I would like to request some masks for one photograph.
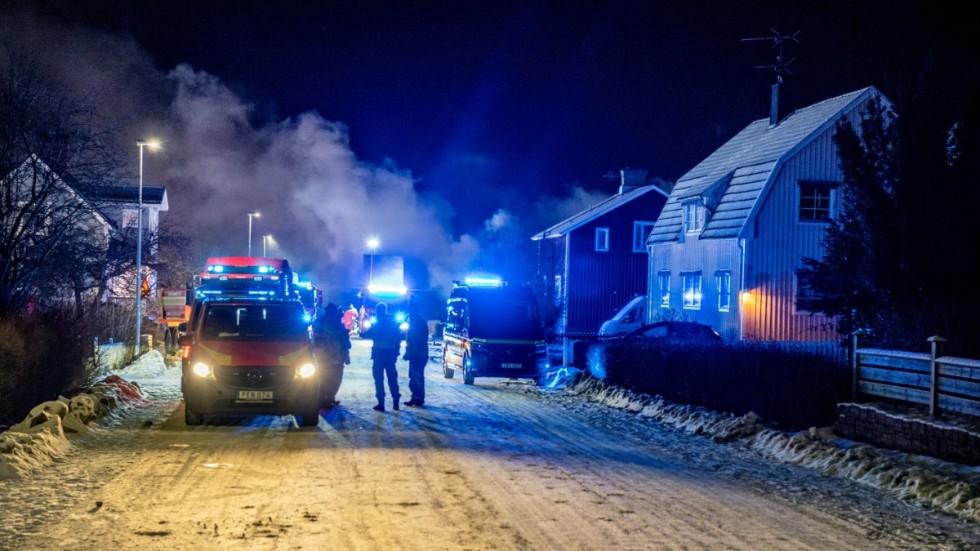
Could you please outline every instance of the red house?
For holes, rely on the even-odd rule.
[[[634,297],[646,294],[648,263],[646,241],[669,196],[669,189],[651,183],[645,170],[627,169],[621,171],[621,184],[618,193],[584,211],[578,213],[533,236],[538,243],[538,277],[546,290],[542,307],[545,316],[553,325],[555,335],[560,338],[596,336],[600,325]]]

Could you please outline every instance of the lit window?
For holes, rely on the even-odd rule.
[[[670,271],[662,271],[658,273],[658,284],[660,296],[660,308],[670,308]]]
[[[730,310],[731,300],[731,271],[718,271],[715,276],[716,282],[716,286],[718,293],[718,311],[726,312]]]
[[[642,253],[646,252],[646,241],[652,230],[655,222],[634,221],[633,230],[633,253]]]
[[[703,229],[705,221],[705,212],[703,204],[698,200],[686,202],[683,206],[683,220],[686,233],[695,233],[699,232]]]
[[[609,228],[596,228],[595,239],[595,250],[599,252],[609,252]]]
[[[823,182],[801,181],[799,185],[799,222],[827,222],[834,216],[833,204],[835,184],[831,182]]]
[[[690,272],[681,274],[683,291],[682,296],[683,309],[700,309],[701,305],[702,291],[702,276],[701,272]]]

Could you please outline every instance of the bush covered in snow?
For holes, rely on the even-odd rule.
[[[8,315],[0,320],[0,396],[5,397],[0,402],[0,426],[6,426],[20,420],[35,404],[89,383],[94,379],[94,374],[89,373],[89,367],[93,340],[83,320],[79,320],[70,313],[55,310],[31,315]]]
[[[788,352],[748,345],[732,344],[709,346],[703,344],[616,342],[595,350],[589,365],[604,367],[603,377],[611,384],[649,394],[656,394],[673,401],[701,406],[738,415],[755,412],[781,430],[793,430],[832,424],[836,414],[836,403],[850,399],[850,375],[847,367],[822,356],[798,352]]]

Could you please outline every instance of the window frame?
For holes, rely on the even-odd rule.
[[[827,181],[799,180],[797,187],[797,222],[803,224],[828,224],[836,215],[837,190],[839,183]]]
[[[729,312],[731,308],[731,284],[732,274],[731,270],[720,270],[715,273],[715,280],[718,296],[718,300],[717,304],[719,312]]]
[[[703,294],[703,276],[701,271],[695,271],[693,272],[681,272],[682,290],[682,307],[686,310],[701,310]]]
[[[608,227],[596,227],[595,231],[594,250],[597,252],[609,252],[610,248],[610,231]]]
[[[633,221],[633,245],[632,252],[637,253],[647,253],[646,242],[656,222],[644,221]]]
[[[659,307],[663,309],[670,308],[670,283],[671,271],[661,271],[657,273],[658,289],[660,296]]]
[[[706,222],[705,217],[705,210],[703,202],[699,199],[692,199],[682,203],[684,233],[690,234],[695,233],[700,233],[704,228]]]

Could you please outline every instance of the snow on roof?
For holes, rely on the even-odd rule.
[[[711,215],[700,238],[730,238],[738,236],[781,164],[801,147],[835,124],[838,119],[878,92],[873,86],[862,89],[838,96],[795,111],[775,125],[770,125],[768,118],[756,120],[702,161],[678,180],[648,240],[650,244],[676,241],[683,225],[682,206],[685,201],[714,190],[714,186],[721,183],[723,189],[717,189],[717,204],[708,204]]]
[[[559,237],[566,235],[581,226],[651,191],[656,191],[666,196],[666,192],[656,185],[648,185],[614,195],[581,212],[575,214],[535,235],[530,239],[537,240]]]

